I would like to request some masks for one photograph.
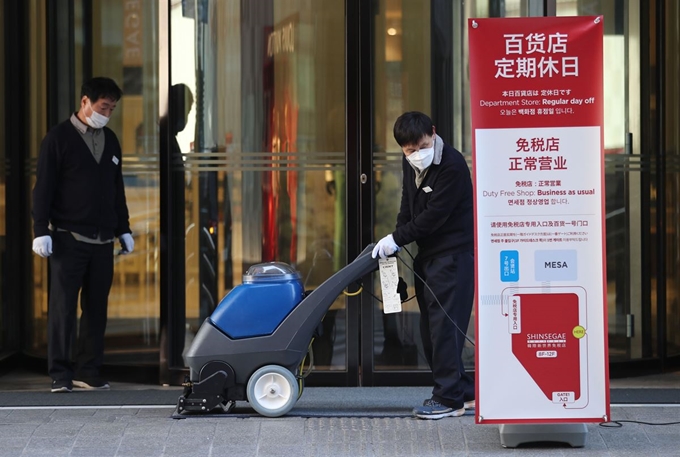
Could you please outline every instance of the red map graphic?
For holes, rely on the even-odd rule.
[[[573,336],[573,328],[579,325],[579,310],[578,295],[570,293],[548,294],[515,294],[520,297],[521,315],[521,333],[512,334],[512,352],[551,402],[555,392],[574,392],[573,402],[580,397],[580,362],[579,339]]]

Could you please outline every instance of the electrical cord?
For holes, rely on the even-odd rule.
[[[656,426],[660,426],[679,425],[680,421],[671,422],[655,423],[647,422],[643,421],[627,420],[619,420],[617,421],[603,422],[599,424],[600,427],[607,428],[619,428],[623,427],[623,423],[628,423],[646,425]]]
[[[383,300],[374,294],[368,289],[365,291],[375,300],[383,304]],[[416,348],[418,356],[424,360],[428,360],[427,359],[423,351],[421,351],[416,345]],[[406,335],[410,340],[414,340],[414,336],[413,333],[407,330],[403,330]],[[401,302],[403,303],[407,302],[415,298],[415,295],[414,295]]]
[[[416,278],[422,282],[432,295],[437,303],[448,319],[473,347],[476,344],[468,336],[466,332],[462,330],[446,311],[434,292],[424,279],[402,258],[397,254],[396,256],[408,269],[412,271]],[[303,366],[307,357],[306,354],[300,365],[301,378],[306,378],[312,370],[313,364],[313,352],[310,344],[308,352],[310,356],[310,365],[308,371],[302,375]],[[354,292],[343,291],[344,296],[356,296],[362,293],[364,285],[357,281],[358,290]],[[309,271],[305,280],[305,286],[309,279],[310,275],[316,264],[317,253],[315,253],[310,271]],[[382,300],[367,289],[367,291],[373,298],[382,303]],[[403,248],[411,258],[414,263],[415,259],[408,249],[404,246]],[[405,303],[417,297],[414,295],[401,302]],[[328,251],[324,251],[329,255]]]
[[[434,297],[440,307],[444,312],[446,316],[454,325],[459,332],[464,335],[467,341],[473,346],[475,346],[475,344],[459,327],[448,314],[441,304],[432,290],[427,284],[402,258],[397,255],[396,257],[409,269],[415,274],[417,278],[421,280],[428,288]],[[366,292],[375,300],[383,304],[383,300],[371,292],[370,288],[366,288]],[[405,303],[412,300],[412,299],[416,298],[416,295],[412,295],[412,296],[400,301],[401,303]],[[425,355],[419,349],[418,352],[419,356],[426,360]],[[411,253],[405,248],[404,248],[411,258],[415,261],[415,260]],[[363,289],[363,285],[359,282],[356,282],[358,286]],[[411,339],[413,339],[413,335],[408,332]],[[400,277],[400,281],[402,280]]]
[[[298,377],[301,383],[304,378],[305,378],[312,372],[314,364],[313,346],[312,346],[315,338],[313,336],[308,347],[308,351],[303,358],[300,364],[299,369],[300,374]],[[309,355],[309,366],[307,371],[303,371],[304,365],[307,359],[307,355]]]
[[[360,295],[363,289],[363,285],[359,285],[359,287],[357,291],[353,292],[347,292],[343,290],[343,294],[350,297]]]
[[[377,301],[381,303],[383,303],[382,299],[377,296],[371,292],[369,291],[367,291],[369,294],[371,296]],[[401,303],[406,303],[417,297],[414,295],[410,297],[409,296],[406,300],[402,300]]]
[[[407,263],[397,254],[397,258],[410,270],[412,271],[416,278],[420,280],[430,292],[441,309],[449,320],[455,327],[465,338],[473,347],[476,344],[468,337],[466,332],[461,329],[457,324],[449,315],[442,305],[437,296],[436,296],[431,288],[423,278]],[[415,262],[415,259],[408,249],[404,246],[401,248],[406,251],[413,261]]]

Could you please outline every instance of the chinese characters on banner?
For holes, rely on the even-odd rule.
[[[477,423],[601,422],[609,418],[609,409],[604,220],[603,121],[603,17],[541,17],[517,18],[469,19],[470,68],[475,198],[476,288],[476,342]]]

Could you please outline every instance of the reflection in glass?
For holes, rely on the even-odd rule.
[[[6,239],[6,207],[5,198],[6,194],[5,145],[5,110],[4,103],[0,105],[0,353],[5,349],[6,341],[4,313],[5,308],[4,291],[5,286],[4,282]],[[5,59],[4,52],[4,34],[0,34],[0,100],[4,100],[5,86],[4,76],[5,68],[4,63]],[[0,24],[4,24],[4,0],[0,0]]]
[[[187,2],[171,4],[171,84],[185,84],[195,96],[185,129],[176,136],[180,151],[175,153],[175,180],[181,181],[184,191],[187,343],[229,290],[242,282],[242,276],[252,264],[270,261],[286,262],[300,272],[307,290],[314,288],[345,264],[345,141],[344,2],[332,0],[292,0],[271,2],[227,1],[198,2],[198,11]],[[345,298],[340,296],[325,317],[323,335],[314,341],[315,369],[346,369],[345,328]]]
[[[680,81],[678,77],[680,73],[680,57],[677,49],[678,37],[680,37],[680,8],[677,2],[666,2],[666,21],[665,28],[666,36],[661,38],[667,42],[665,61],[666,100],[664,113],[666,138],[664,140],[666,154],[670,156],[667,167],[667,192],[666,196],[667,220],[667,255],[666,259],[667,279],[666,293],[667,327],[667,356],[677,356],[680,352],[680,334],[677,330],[680,326],[680,234],[678,230],[680,224],[680,107],[677,102],[680,98]]]
[[[639,110],[639,103],[629,104],[628,86],[630,70],[640,60],[627,57],[630,37],[626,30],[629,13],[637,17],[635,12],[623,7],[623,3],[615,0],[562,0],[557,2],[557,15],[562,16],[604,15],[604,127],[606,230],[609,343],[609,356],[611,361],[628,360],[640,352],[639,340],[632,339],[627,326],[627,316],[634,313],[641,322],[640,303],[636,304],[636,309],[631,308],[631,291],[637,286],[629,278],[640,277],[641,271],[632,271],[630,220],[636,216],[630,212],[632,207],[639,207],[639,197],[630,185],[640,177],[634,175],[640,171],[626,167],[629,171],[621,171],[631,159],[630,155],[641,153],[632,149],[632,144],[626,144],[630,113]]]
[[[159,263],[160,235],[158,154],[159,150],[158,131],[159,118],[157,85],[158,77],[158,42],[157,2],[136,1],[118,2],[94,0],[92,6],[92,28],[93,38],[92,59],[94,75],[106,75],[118,81],[124,93],[109,124],[119,137],[123,155],[123,171],[131,226],[135,242],[133,254],[115,257],[114,282],[109,298],[109,304],[105,363],[122,362],[136,364],[157,364],[159,343]]]
[[[114,278],[109,300],[104,363],[158,364],[159,326],[159,297],[158,254],[159,244],[158,151],[157,42],[158,28],[156,3],[139,0],[120,2],[92,0],[91,17],[84,17],[83,3],[79,1],[74,4],[74,40],[77,52],[73,70],[79,73],[75,80],[82,82],[84,76],[83,29],[92,28],[92,74],[112,77],[125,92],[108,125],[118,135],[123,155],[123,169],[131,226],[135,240],[135,250],[131,255],[115,257]],[[29,60],[30,68],[30,142],[28,146],[34,169],[40,140],[48,129],[43,115],[46,96],[45,83],[45,8],[40,2],[30,2]],[[33,324],[30,351],[42,355],[46,354],[47,262],[33,255]],[[33,173],[28,186],[33,188],[35,177]],[[80,85],[74,90],[79,95]],[[76,109],[77,104],[66,109]]]
[[[27,111],[32,114],[28,121],[28,141],[27,148],[32,171],[24,190],[28,195],[32,196],[31,190],[35,184],[35,171],[41,140],[47,131],[47,120],[45,115],[44,105],[47,98],[46,89],[46,82],[42,75],[46,73],[45,57],[46,27],[44,2],[31,1],[28,5],[29,18],[28,31],[28,53],[29,79],[28,86],[29,94]],[[29,354],[47,357],[47,321],[48,261],[31,254],[33,285],[32,283],[29,315],[31,324],[27,329],[27,338],[28,344],[26,349]]]
[[[394,230],[401,197],[401,162],[403,153],[393,137],[392,129],[397,117],[406,111],[414,110],[431,113],[431,94],[430,29],[422,25],[430,23],[430,2],[404,2],[396,0],[380,0],[374,24],[374,117],[373,156],[376,186],[375,191],[374,239],[378,240]],[[385,314],[379,301],[374,299],[374,369],[381,370],[429,369],[423,352],[419,329],[420,317],[417,302],[414,298],[402,304],[402,313]],[[415,294],[413,273],[400,262],[399,273],[408,285],[407,290],[410,297]],[[376,296],[380,297],[380,286],[379,275],[374,275],[373,291]],[[399,256],[412,268],[412,260],[403,249]],[[405,247],[414,257],[417,253],[416,244]]]

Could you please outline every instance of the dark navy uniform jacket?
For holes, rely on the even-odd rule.
[[[396,245],[403,246],[415,240],[419,249],[418,257],[422,260],[474,249],[473,234],[473,192],[469,168],[462,154],[451,146],[443,144],[440,162],[436,163],[438,158],[435,152],[435,158],[420,186],[416,187],[416,172],[404,156],[402,160],[403,177],[401,205],[393,237]],[[438,136],[435,141],[443,141]]]

